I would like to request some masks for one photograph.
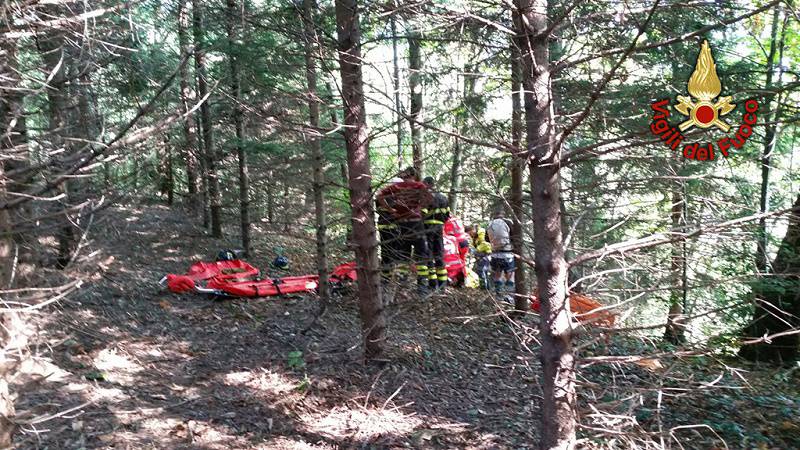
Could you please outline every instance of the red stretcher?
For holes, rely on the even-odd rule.
[[[213,279],[217,279],[221,281],[231,282],[256,279],[259,275],[261,271],[243,260],[227,260],[229,261],[205,262],[197,262],[190,267],[186,274],[168,274],[160,282],[166,285],[172,292],[181,293],[190,292],[196,290],[197,283]]]
[[[315,291],[318,287],[319,275],[304,275],[261,279],[259,270],[245,261],[239,260],[212,262],[197,262],[190,267],[186,274],[168,274],[159,282],[173,292],[178,293],[196,292],[237,297],[263,297]],[[330,273],[329,282],[336,285],[357,280],[355,262],[350,262],[339,265]]]

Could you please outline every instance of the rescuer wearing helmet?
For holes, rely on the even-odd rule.
[[[433,289],[442,289],[447,285],[448,277],[444,262],[444,253],[443,230],[444,224],[450,217],[449,201],[443,194],[434,190],[434,179],[431,177],[426,177],[423,181],[430,191],[432,196],[432,201],[429,207],[422,209],[426,240],[431,256],[429,267],[429,286]]]

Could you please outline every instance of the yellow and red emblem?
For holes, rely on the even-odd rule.
[[[732,96],[721,97],[714,103],[714,99],[720,95],[722,88],[708,42],[704,41],[697,59],[695,69],[689,80],[687,89],[691,97],[683,96],[677,96],[678,104],[675,105],[675,109],[689,118],[678,126],[681,131],[697,126],[704,129],[716,126],[726,133],[731,127],[720,118],[733,110],[736,106],[730,103]]]

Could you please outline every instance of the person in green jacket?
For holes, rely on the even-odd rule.
[[[478,225],[470,225],[465,227],[465,231],[471,238],[471,252],[475,258],[475,271],[478,275],[481,287],[488,290],[490,286],[489,280],[490,262],[489,256],[492,251],[492,246],[486,239],[486,231]]]

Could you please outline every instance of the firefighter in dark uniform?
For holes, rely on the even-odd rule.
[[[408,267],[398,265],[401,261],[401,245],[399,237],[398,226],[393,217],[391,212],[393,207],[391,203],[393,199],[389,198],[386,202],[382,202],[376,197],[377,226],[380,242],[382,278],[387,282],[395,272],[401,276],[407,275]],[[400,183],[404,180],[397,177],[389,180],[389,185]]]
[[[428,248],[431,254],[431,262],[429,269],[429,284],[432,289],[441,289],[446,287],[448,279],[447,272],[444,261],[443,226],[450,216],[450,211],[449,202],[446,196],[439,192],[434,191],[434,179],[431,177],[426,177],[423,181],[431,191],[432,195],[431,205],[427,208],[423,209],[423,221]]]
[[[420,182],[414,168],[410,167],[401,173],[402,182],[385,187],[378,192],[376,199],[378,208],[387,212],[390,223],[396,225],[398,245],[399,264],[408,266],[413,260],[416,264],[417,279],[419,291],[423,294],[427,292],[429,276],[428,263],[430,257],[422,221],[422,209],[429,207],[431,200],[431,195],[426,185]]]

